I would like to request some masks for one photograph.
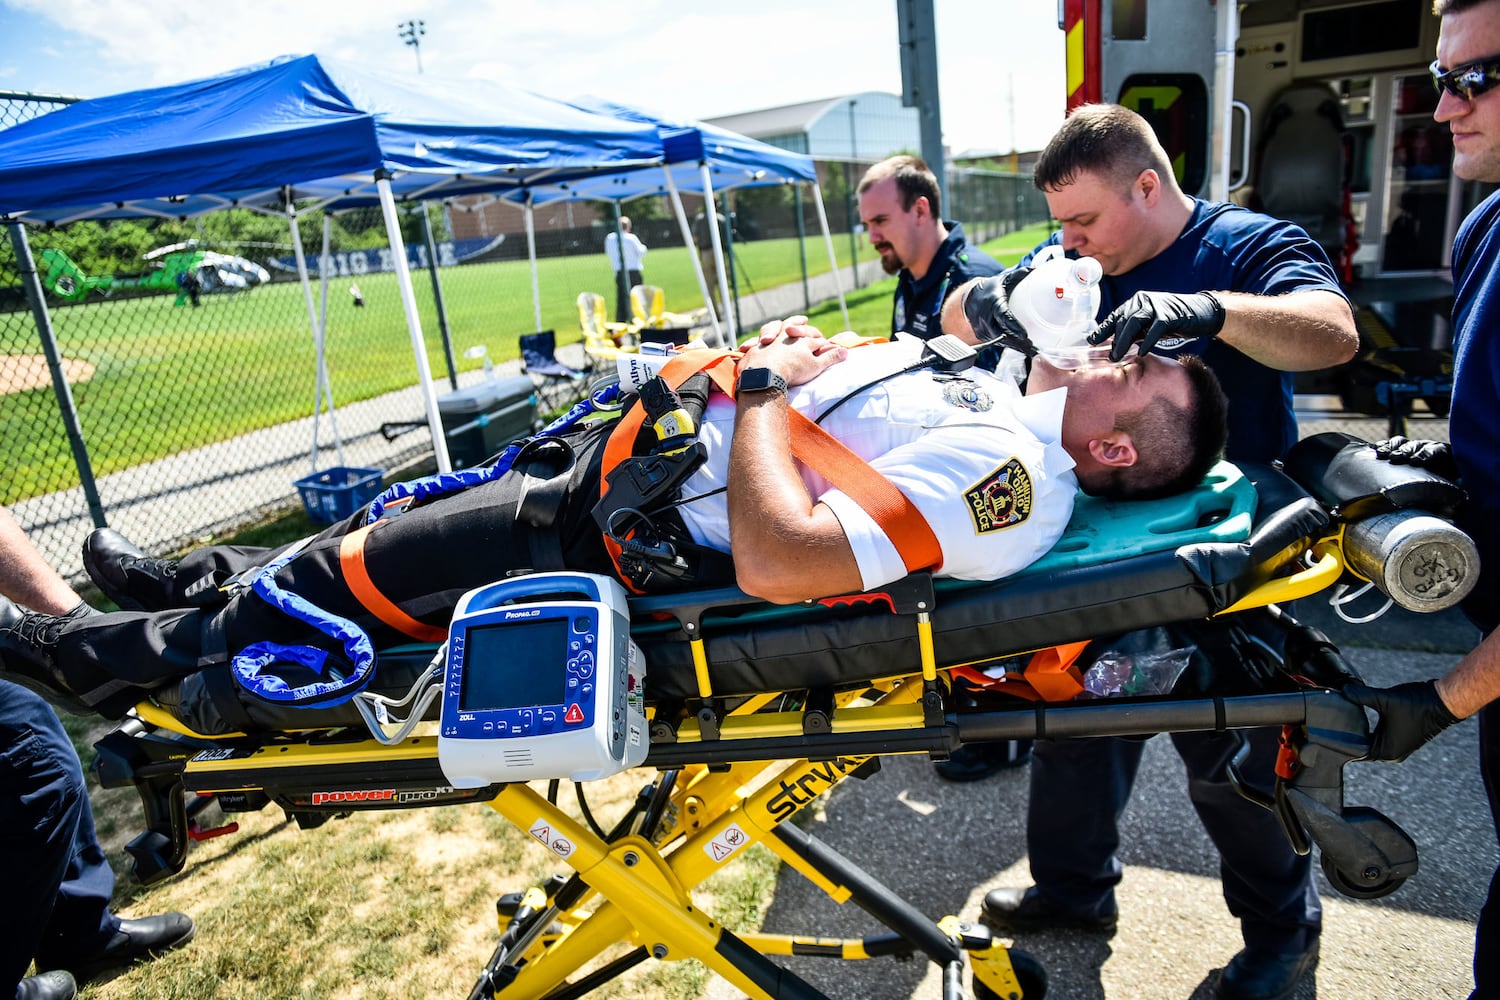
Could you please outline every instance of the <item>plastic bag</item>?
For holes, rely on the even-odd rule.
[[[1168,694],[1191,660],[1192,647],[1175,648],[1167,632],[1161,628],[1126,634],[1107,647],[1082,674],[1084,692],[1079,695],[1079,699]]]

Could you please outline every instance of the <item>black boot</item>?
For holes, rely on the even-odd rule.
[[[76,619],[90,616],[97,612],[82,602],[66,615],[56,616],[29,611],[0,596],[0,677],[32,690],[56,706],[76,714],[93,715],[95,710],[82,702],[65,681],[55,665],[52,654],[63,627]]]
[[[77,989],[74,978],[66,971],[56,970],[42,973],[22,980],[17,986],[15,996],[16,1000],[72,1000],[76,997]]]
[[[37,968],[66,968],[78,982],[86,983],[112,971],[155,958],[161,954],[187,944],[195,936],[195,924],[189,916],[178,911],[137,919],[121,919],[119,929],[94,953],[85,955],[71,954],[60,960],[41,955],[37,957]]]
[[[83,546],[83,563],[88,574],[101,591],[124,610],[155,611],[175,607],[174,580],[177,568],[176,561],[150,557],[119,532],[108,528],[99,528],[90,533]]]

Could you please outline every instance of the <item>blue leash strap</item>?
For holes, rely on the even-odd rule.
[[[306,707],[330,707],[346,702],[367,685],[373,673],[375,662],[373,645],[367,634],[353,622],[323,610],[305,599],[282,588],[275,583],[275,574],[301,552],[300,547],[284,554],[261,569],[250,582],[250,589],[272,606],[329,637],[338,640],[354,671],[346,678],[333,673],[330,679],[292,688],[283,678],[264,672],[274,662],[286,662],[312,669],[315,673],[323,674],[327,667],[325,650],[309,646],[290,646],[267,642],[255,643],[235,655],[231,661],[232,673],[238,683],[254,696],[270,701]]]
[[[619,396],[619,385],[613,384],[582,400],[533,436],[513,443],[489,466],[436,474],[418,479],[393,484],[372,501],[366,516],[366,524],[372,524],[379,519],[390,504],[409,498],[415,503],[467,489],[499,477],[510,470],[521,451],[536,438],[561,435],[599,408],[613,403]]]

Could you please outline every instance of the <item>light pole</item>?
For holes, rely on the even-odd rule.
[[[422,73],[422,66],[420,56],[420,38],[425,35],[425,21],[418,19],[410,19],[398,25],[398,33],[406,45],[413,47],[416,57],[418,72]]]

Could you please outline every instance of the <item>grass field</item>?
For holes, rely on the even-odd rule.
[[[205,296],[201,309],[176,307],[169,295],[101,300],[51,310],[62,355],[93,365],[93,376],[71,387],[95,474],[104,475],[249,431],[310,416],[315,396],[315,353],[304,296],[297,282],[266,285],[244,294]],[[371,398],[414,384],[417,371],[394,274],[367,274],[332,279],[328,307],[327,358],[334,398],[340,404]],[[480,364],[463,358],[464,349],[482,343],[497,362],[518,356],[517,337],[534,329],[530,268],[524,260],[452,267],[441,272],[443,298],[458,371]],[[8,436],[1,450],[7,470],[0,501],[9,503],[72,485],[77,479],[49,386],[5,394]],[[539,260],[543,328],[557,329],[560,344],[580,339],[575,299],[580,291],[595,290],[612,300],[609,269],[602,255]],[[743,286],[769,287],[801,279],[796,240],[773,240],[741,244],[737,250]],[[667,304],[685,308],[698,298],[688,250],[662,247],[647,256],[646,279],[664,287]],[[437,380],[448,374],[430,276],[419,272],[412,277],[431,370]],[[812,273],[829,269],[821,241],[809,242]],[[366,306],[357,308],[348,290],[356,280]],[[34,351],[35,335],[27,331],[21,349]],[[849,244],[834,241],[846,264]]]

